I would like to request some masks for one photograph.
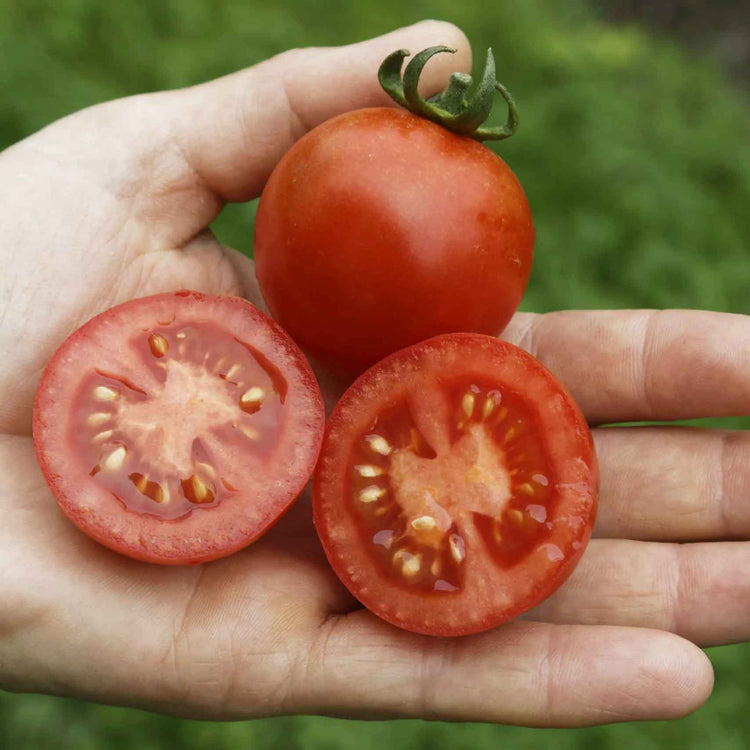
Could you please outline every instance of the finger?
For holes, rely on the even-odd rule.
[[[519,314],[502,335],[537,357],[567,385],[591,423],[646,420],[666,420],[750,414],[750,322],[746,316],[702,311],[672,310],[659,311],[632,310],[628,311],[568,311],[543,315]]]
[[[555,594],[529,613],[526,618],[559,624],[610,625],[644,627],[670,631],[702,646],[722,645],[750,639],[750,581],[746,574],[750,561],[750,543],[728,542],[721,543],[667,544],[621,540],[593,540],[570,578]]]
[[[305,132],[330,117],[349,110],[371,106],[384,106],[393,103],[380,87],[377,78],[377,69],[386,55],[400,48],[408,48],[413,53],[431,45],[442,44],[457,49],[456,55],[436,55],[425,68],[423,82],[425,96],[434,93],[445,85],[451,72],[470,70],[471,50],[464,34],[450,23],[426,21],[368,41],[343,47],[293,50],[248,69],[212,82],[175,93],[170,104],[174,131],[190,164],[213,193],[225,200],[244,201],[257,195],[280,156]]]
[[[600,627],[560,626],[537,623],[511,623],[481,635],[462,638],[430,638],[396,630],[364,610],[329,621],[299,667],[290,694],[290,709],[305,713],[314,711],[352,717],[417,717],[448,720],[487,721],[534,726],[576,726],[644,719],[666,719],[686,715],[706,700],[712,688],[712,669],[705,655],[692,644],[668,633],[650,630]]]
[[[747,502],[750,492],[750,434],[745,432],[666,427],[599,428],[593,432],[601,471],[601,499],[594,532],[594,536],[659,541],[700,541],[750,538],[750,506]]]
[[[138,562],[112,552],[91,540],[60,513],[38,468],[30,438],[0,436],[0,474],[5,479],[0,499],[0,673],[0,689],[53,693],[174,713],[238,718],[277,712],[292,654],[330,612],[350,611],[351,598],[332,573],[313,530],[311,514],[291,512],[251,547],[227,558],[203,565],[163,566]],[[239,712],[230,713],[229,703]]]

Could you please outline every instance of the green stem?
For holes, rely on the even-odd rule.
[[[418,84],[424,66],[431,57],[442,52],[456,53],[454,49],[443,46],[434,46],[420,52],[411,59],[401,77],[401,69],[404,59],[410,55],[408,50],[398,50],[387,57],[379,67],[378,76],[381,86],[397,103],[415,113],[440,124],[453,132],[482,141],[487,140],[502,140],[514,134],[518,124],[518,117],[515,103],[511,95],[504,86],[495,80],[495,62],[491,49],[489,50],[482,78],[472,91],[473,77],[464,73],[452,73],[448,87],[444,91],[425,101],[418,92]],[[508,106],[508,119],[504,126],[482,127],[491,111],[495,91],[499,92]]]

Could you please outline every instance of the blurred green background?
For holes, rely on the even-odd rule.
[[[534,273],[523,307],[534,310],[607,307],[694,307],[750,313],[750,23],[747,0],[729,2],[534,0],[494,2],[431,0],[275,0],[134,0],[120,4],[86,0],[0,0],[0,149],[63,115],[102,100],[141,92],[193,84],[251,64],[290,47],[336,44],[359,40],[430,16],[456,22],[468,33],[479,59],[490,44],[498,61],[498,75],[519,102],[521,125],[517,136],[497,148],[526,186],[538,235]],[[10,748],[201,748],[390,748],[580,748],[747,748],[750,744],[750,647],[744,645],[709,650],[717,672],[716,692],[705,707],[677,722],[635,724],[567,731],[413,722],[354,722],[306,717],[289,717],[231,724],[185,721],[54,698],[0,693],[0,745]],[[214,228],[224,242],[251,253],[253,206],[228,206]]]

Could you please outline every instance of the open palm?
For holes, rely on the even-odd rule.
[[[418,49],[442,42],[459,48],[454,58],[433,60],[426,72],[425,88],[437,88],[454,68],[470,68],[470,50],[462,34],[451,25],[427,22],[352,48],[292,51],[243,72],[197,87],[112,102],[67,118],[0,154],[1,218],[4,233],[0,306],[0,460],[2,523],[0,527],[0,687],[62,694],[196,717],[235,718],[293,712],[359,716],[414,716],[560,726],[683,715],[703,702],[713,686],[710,664],[698,646],[744,640],[750,632],[750,585],[742,574],[750,560],[750,513],[745,504],[750,444],[743,434],[661,427],[595,429],[604,483],[595,537],[572,577],[557,593],[526,617],[479,636],[442,640],[398,631],[361,609],[331,573],[316,539],[307,494],[267,536],[231,558],[195,567],[162,568],[120,557],[89,540],[59,513],[36,464],[30,433],[32,401],[41,370],[63,337],[98,312],[134,297],[182,288],[244,296],[260,304],[251,261],[218,243],[207,228],[226,202],[256,197],[281,154],[305,131],[341,110],[386,103],[373,74],[381,58],[398,47]],[[517,315],[504,336],[534,353],[568,385],[592,423],[745,414],[750,406],[750,327],[743,317],[711,313],[630,311]],[[336,399],[336,385],[320,373],[329,403]]]

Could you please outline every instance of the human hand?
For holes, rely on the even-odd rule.
[[[54,693],[200,718],[237,718],[284,713],[324,713],[357,717],[415,716],[562,726],[683,715],[704,701],[713,685],[710,665],[701,651],[679,635],[706,646],[746,639],[749,588],[736,573],[750,557],[749,545],[721,540],[748,538],[750,517],[740,503],[748,477],[745,456],[750,449],[743,435],[662,427],[595,429],[603,477],[600,513],[593,540],[572,577],[556,594],[523,619],[477,636],[442,640],[398,631],[362,609],[332,575],[316,539],[307,494],[263,539],[230,558],[197,567],[161,568],[123,558],[90,541],[58,512],[35,461],[29,427],[33,396],[43,366],[66,335],[99,311],[131,298],[181,288],[245,296],[260,304],[250,260],[218,244],[207,228],[226,202],[255,197],[281,154],[306,130],[342,110],[388,103],[373,74],[384,55],[401,46],[417,50],[438,42],[458,47],[456,56],[435,59],[426,70],[426,89],[437,89],[451,70],[470,67],[470,52],[464,36],[450,25],[427,22],[352,48],[295,51],[203,86],[115,101],[72,115],[0,154],[0,183],[5,189],[0,218],[5,229],[0,328],[0,463],[5,491],[0,498],[0,685],[7,689]],[[574,312],[539,316],[518,314],[505,335],[543,360],[571,389],[592,423],[747,413],[750,395],[745,318],[708,313]],[[337,387],[321,373],[330,403]]]

